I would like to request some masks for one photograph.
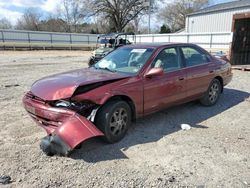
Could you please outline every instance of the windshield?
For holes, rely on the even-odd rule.
[[[109,40],[105,38],[106,39],[101,39],[100,42],[102,44],[108,43]]]
[[[153,48],[119,48],[106,56],[94,65],[95,68],[100,69],[104,69],[116,72],[131,73],[133,74],[139,72],[139,71],[144,65],[152,54],[154,50]]]

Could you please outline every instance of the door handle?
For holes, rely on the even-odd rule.
[[[184,80],[184,77],[179,77],[179,80]]]
[[[214,70],[210,70],[209,73],[214,73]]]

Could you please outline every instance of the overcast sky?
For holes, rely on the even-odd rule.
[[[43,15],[53,14],[56,11],[54,11],[61,0],[0,0],[0,19],[4,17],[5,17],[10,20],[12,24],[15,24],[17,19],[20,18],[25,10],[26,9],[30,7],[35,8],[43,13]],[[232,1],[233,0],[210,0],[210,3],[211,5],[220,3]],[[165,0],[167,1],[169,0]]]
[[[13,25],[19,17],[20,18],[25,10],[26,9],[30,7],[39,9],[37,10],[43,12],[46,14],[53,13],[53,12],[60,1],[61,0],[6,0],[0,0],[0,19],[4,17],[5,17],[10,20]]]

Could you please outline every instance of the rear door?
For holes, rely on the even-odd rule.
[[[144,78],[144,114],[148,114],[159,110],[167,107],[182,100],[186,97],[186,77],[185,72],[183,68],[181,57],[178,48],[172,48],[166,48],[159,52],[159,53],[151,64],[151,68],[158,67],[156,68],[161,68],[164,70],[164,74],[159,76],[155,76],[150,78]]]
[[[193,98],[198,97],[204,94],[208,88],[209,85],[214,76],[214,69],[215,65],[212,63],[209,55],[198,48],[197,48],[193,46],[182,46],[181,49],[182,54],[185,64],[185,68],[187,76],[186,78],[187,84],[187,97]]]

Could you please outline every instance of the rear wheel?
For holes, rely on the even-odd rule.
[[[110,101],[101,108],[98,112],[96,116],[95,123],[98,128],[103,132],[105,136],[105,140],[110,143],[114,143],[119,141],[126,135],[129,125],[130,127],[131,121],[131,110],[128,104],[124,101]]]
[[[200,101],[203,105],[208,106],[212,106],[212,105],[216,104],[220,96],[222,88],[222,86],[219,80],[218,79],[214,79],[210,84],[208,89],[204,96],[200,99]]]

